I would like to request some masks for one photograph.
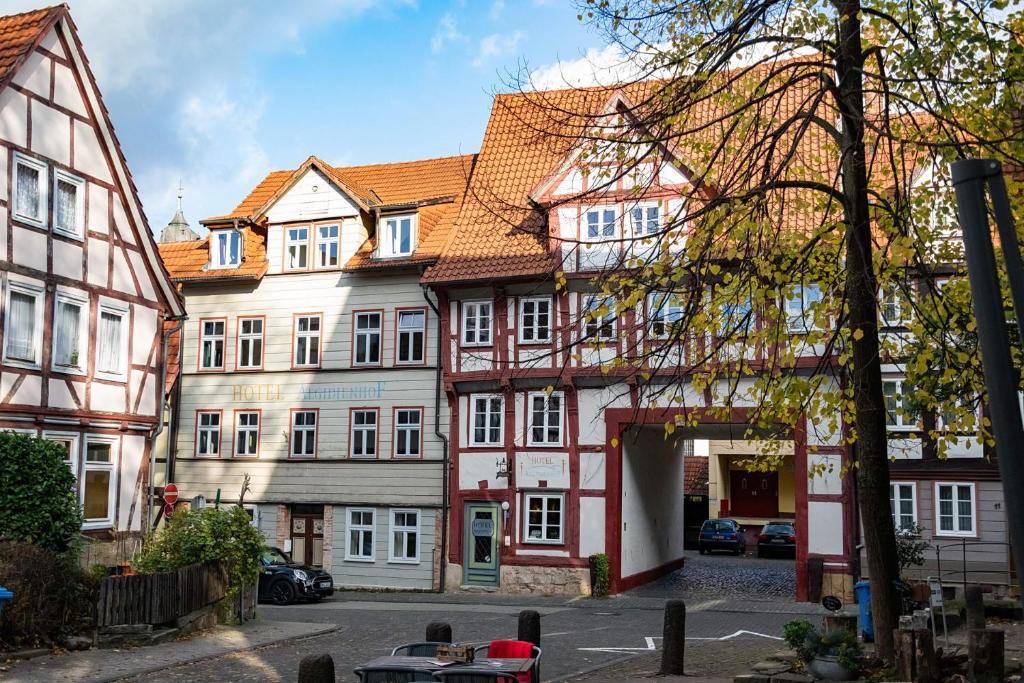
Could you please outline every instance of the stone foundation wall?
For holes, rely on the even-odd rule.
[[[278,505],[278,510],[276,534],[276,546],[282,549],[284,548],[285,540],[290,538],[290,527],[291,523],[290,508],[286,505]]]
[[[446,591],[454,592],[467,591],[494,591],[511,594],[529,593],[534,594],[591,595],[591,589],[589,568],[550,567],[540,566],[501,566],[500,571],[500,585],[496,588],[469,586],[462,585],[463,567],[457,564],[448,564],[446,571]]]

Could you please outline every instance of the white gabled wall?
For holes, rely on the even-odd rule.
[[[664,440],[664,430],[656,426],[629,430],[623,437],[622,459],[621,576],[625,578],[662,566],[683,557],[684,529],[684,481],[683,474],[684,460],[676,443]]]

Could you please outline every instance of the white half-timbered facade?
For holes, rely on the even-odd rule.
[[[165,363],[164,322],[183,317],[184,310],[162,265],[118,143],[66,5],[0,18],[0,354],[0,427],[51,439],[67,446],[67,462],[76,476],[86,534],[102,539],[143,529],[147,520],[151,441],[157,432]]]
[[[439,329],[434,300],[418,283],[423,268],[435,260],[466,189],[473,155],[413,162],[336,169],[313,157],[294,171],[272,173],[229,215],[203,221],[210,234],[200,240],[160,245],[162,254],[191,311],[181,339],[181,372],[172,421],[175,447],[171,476],[186,500],[200,494],[208,500],[238,501],[244,475],[250,475],[251,490],[244,496],[269,543],[292,553],[294,560],[329,569],[337,585],[431,590],[439,583],[443,519],[445,443],[436,430],[449,422],[447,405],[440,393],[437,347]]]

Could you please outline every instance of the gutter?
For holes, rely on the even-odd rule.
[[[437,360],[434,409],[435,413],[434,422],[434,434],[442,443],[443,464],[442,479],[442,518],[441,541],[441,555],[439,573],[439,593],[445,593],[448,544],[448,532],[450,507],[449,490],[450,449],[448,436],[441,431],[440,423],[441,415],[440,407],[443,363],[441,354],[443,334],[440,311],[437,306],[428,295],[428,286],[422,286],[423,292],[423,297],[438,318],[436,356]]]
[[[162,360],[159,389],[161,398],[158,423],[155,432],[151,435],[150,452],[150,460],[148,474],[148,502],[146,510],[147,528],[152,518],[153,504],[155,496],[154,477],[156,462],[156,440],[163,432],[165,423],[164,414],[168,407],[168,402],[166,394],[166,386],[168,359],[167,355],[169,338],[175,333],[180,331],[188,315],[166,317],[164,321],[172,321],[178,323],[173,328],[164,331],[161,348],[161,356]]]

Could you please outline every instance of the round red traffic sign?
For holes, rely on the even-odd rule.
[[[163,500],[169,505],[173,505],[178,499],[178,487],[173,483],[168,483],[164,488]]]
[[[169,503],[165,504],[163,513],[165,518],[170,518],[173,514],[174,510],[174,506]]]

